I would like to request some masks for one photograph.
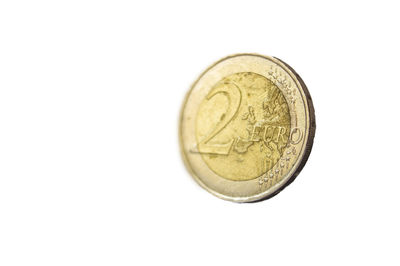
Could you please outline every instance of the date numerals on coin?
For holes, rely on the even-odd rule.
[[[201,141],[197,146],[197,150],[199,153],[212,154],[224,155],[228,155],[232,146],[234,142],[234,139],[227,143],[220,144],[210,143],[210,141],[228,125],[238,111],[241,103],[241,92],[240,88],[236,85],[232,83],[228,83],[226,84],[220,85],[213,88],[206,97],[207,100],[209,100],[218,94],[223,94],[228,98],[229,104],[227,108],[226,112],[223,118],[216,126],[212,132]]]

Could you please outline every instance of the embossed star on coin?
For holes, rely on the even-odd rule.
[[[207,69],[196,81],[187,95],[182,108],[180,123],[180,145],[185,164],[195,180],[206,190],[223,199],[238,202],[252,202],[269,198],[277,194],[295,178],[303,167],[310,153],[315,132],[315,122],[314,111],[310,95],[304,83],[294,70],[280,59],[254,54],[239,54],[224,58]]]

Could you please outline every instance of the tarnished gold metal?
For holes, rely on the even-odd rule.
[[[315,132],[315,122],[314,111],[310,95],[304,83],[291,67],[279,59],[255,54],[239,54],[224,58],[207,69],[196,81],[187,95],[182,108],[180,122],[180,145],[185,164],[196,181],[205,189],[220,198],[237,202],[251,202],[265,199],[274,196],[293,180],[302,169],[310,153]]]

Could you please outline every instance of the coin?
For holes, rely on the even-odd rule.
[[[313,105],[310,95],[304,83],[296,72],[284,62],[276,58],[254,54],[238,54],[221,59],[201,74],[186,96],[181,112],[180,123],[180,145],[185,165],[193,177],[203,188],[222,199],[238,202],[251,202],[266,199],[275,195],[295,179],[305,164],[311,151],[316,126]]]

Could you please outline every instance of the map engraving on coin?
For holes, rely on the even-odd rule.
[[[180,142],[183,158],[188,169],[196,181],[209,192],[221,198],[237,202],[250,202],[262,200],[274,196],[292,181],[302,169],[310,153],[315,132],[315,117],[310,95],[303,81],[289,66],[279,59],[253,54],[239,54],[222,59],[206,70],[193,85],[186,97],[181,113],[180,126]]]

